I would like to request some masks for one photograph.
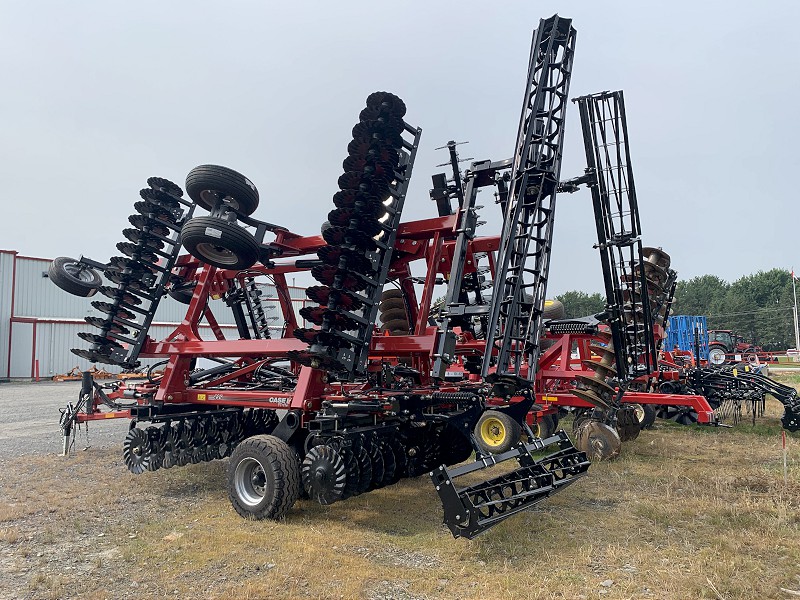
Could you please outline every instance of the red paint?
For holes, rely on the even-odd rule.
[[[37,327],[37,323],[35,321],[32,326],[32,352],[31,361],[32,359],[31,368],[31,377],[37,376],[36,377],[38,381],[38,361],[36,358]]]
[[[14,312],[14,300],[16,288],[16,265],[17,251],[4,251],[4,253],[14,254],[12,266],[11,302],[10,309],[11,320],[9,324],[8,351],[7,373],[6,376],[10,377],[11,356],[12,350],[11,346],[12,344],[12,339]]]

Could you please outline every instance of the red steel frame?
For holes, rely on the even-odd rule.
[[[575,386],[576,375],[580,374],[594,376],[594,371],[583,368],[582,360],[600,360],[591,352],[590,343],[597,343],[601,341],[591,335],[579,334],[566,334],[552,337],[553,345],[544,352],[540,358],[537,376],[537,397],[541,402],[573,407],[592,409],[592,405],[578,398],[569,391]],[[645,391],[626,391],[620,400],[627,403],[680,406],[690,407],[698,414],[698,422],[704,424],[712,424],[716,422],[715,416],[705,397],[698,395],[663,394]],[[678,370],[658,372],[637,382],[646,389],[659,380],[678,378]]]
[[[175,269],[184,279],[197,281],[186,315],[180,325],[162,341],[148,339],[140,354],[140,358],[168,358],[160,384],[134,384],[139,392],[154,393],[156,402],[200,404],[298,410],[301,415],[320,410],[323,400],[345,400],[344,393],[358,390],[360,384],[328,384],[324,371],[294,365],[298,378],[296,388],[290,392],[258,390],[211,389],[236,379],[248,378],[264,361],[285,360],[290,350],[304,350],[307,344],[293,337],[292,332],[298,325],[286,282],[286,273],[308,270],[295,264],[295,258],[315,253],[325,243],[321,236],[302,237],[280,229],[273,244],[283,249],[282,262],[268,265],[258,264],[243,272],[219,270],[185,254],[179,260]],[[406,297],[413,334],[404,336],[374,335],[369,355],[377,359],[410,358],[412,366],[421,373],[421,387],[429,386],[437,328],[427,324],[437,276],[448,276],[451,271],[455,240],[458,234],[458,214],[400,224],[389,279],[398,281]],[[271,277],[278,291],[278,299],[286,326],[282,339],[226,340],[206,299],[223,295],[232,280],[258,276]],[[528,422],[532,423],[562,407],[593,408],[570,392],[577,374],[594,374],[582,367],[581,360],[593,358],[589,346],[592,336],[570,334],[550,337],[555,343],[540,356],[536,388],[537,399],[544,408],[529,415]],[[629,391],[621,400],[630,403],[687,406],[697,412],[699,423],[714,423],[714,414],[704,397]],[[198,357],[237,357],[241,368],[194,386],[187,385],[192,360]],[[499,248],[499,235],[469,240],[466,256],[465,273],[476,271],[475,253],[485,253],[489,259],[490,275],[494,277],[493,253]],[[457,354],[485,354],[485,341],[473,339],[468,333],[460,333]],[[411,275],[411,262],[425,260],[426,274],[419,299]],[[78,421],[130,416],[130,410],[78,415]],[[203,340],[198,327],[204,318],[216,339]],[[458,383],[439,385],[439,391],[458,390]],[[474,384],[478,376],[465,376],[464,381]],[[121,397],[122,391],[108,396]],[[452,370],[461,370],[455,363]]]

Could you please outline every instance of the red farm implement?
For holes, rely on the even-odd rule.
[[[479,161],[461,175],[454,144],[448,144],[455,176],[433,178],[438,217],[406,223],[400,220],[422,130],[405,122],[405,105],[398,97],[381,91],[371,94],[360,114],[322,235],[302,236],[251,216],[260,200],[253,182],[224,166],[204,165],[191,170],[186,181],[187,200],[177,184],[151,177],[118,248],[123,255],[107,261],[59,259],[50,278],[66,290],[86,297],[99,292],[110,300],[92,302],[106,317],[89,320],[100,332],[79,334],[91,347],[73,352],[90,360],[134,369],[144,357],[164,360],[163,374],[142,383],[115,384],[110,392],[86,377],[79,403],[64,411],[65,452],[76,423],[109,416],[129,416],[133,423],[123,445],[124,462],[133,473],[229,457],[229,494],[234,507],[242,516],[280,518],[303,493],[325,505],[429,472],[444,505],[445,521],[455,537],[471,537],[552,495],[584,474],[590,463],[562,431],[541,440],[528,427],[525,419],[535,400],[532,388],[539,348],[563,131],[575,37],[570,21],[556,16],[542,21],[534,34],[527,86],[513,158],[498,163]],[[501,236],[478,239],[477,192],[490,185],[504,197],[505,223]],[[183,323],[164,339],[154,340],[147,333],[160,299],[167,294],[189,304]],[[306,289],[311,302],[299,315],[315,327],[300,327],[288,294],[286,274],[309,270],[319,284]],[[472,333],[485,364],[470,363],[479,376],[450,381],[449,366],[457,362],[457,341]],[[272,338],[258,286],[266,280],[276,289],[285,324],[280,338]],[[239,339],[226,339],[208,299],[220,298],[235,320]],[[511,461],[517,465],[478,484],[457,486],[460,476]],[[447,303],[430,325],[435,285],[447,282]],[[203,339],[200,323],[208,324],[214,339]],[[114,285],[98,285],[99,268]],[[424,277],[412,277],[412,264],[421,265]],[[198,359],[213,361],[214,366],[198,369]],[[456,467],[475,452],[477,461]]]
[[[253,181],[226,167],[204,164],[188,173],[185,190],[162,178],[150,178],[117,247],[121,254],[103,263],[86,258],[54,260],[50,279],[72,294],[107,297],[91,304],[106,316],[86,318],[99,331],[79,335],[90,347],[73,351],[90,361],[137,369],[141,359],[156,359],[145,380],[100,385],[85,375],[79,402],[63,411],[65,454],[78,424],[112,416],[132,419],[123,447],[124,462],[134,474],[228,457],[228,492],[236,512],[249,518],[281,518],[303,494],[325,505],[428,473],[443,503],[445,522],[455,537],[473,537],[575,482],[589,467],[587,453],[603,459],[617,454],[620,440],[639,434],[636,406],[654,404],[653,382],[659,380],[657,330],[666,317],[675,280],[668,257],[658,249],[642,248],[629,159],[612,165],[602,149],[614,146],[602,136],[626,134],[625,129],[603,125],[624,118],[619,91],[579,99],[589,167],[583,177],[560,183],[563,131],[575,42],[571,21],[556,16],[541,21],[534,33],[525,94],[512,159],[475,161],[462,174],[454,141],[447,145],[453,176],[435,175],[431,193],[438,215],[419,221],[401,219],[422,131],[406,122],[404,101],[386,91],[370,94],[355,126],[331,209],[319,235],[301,235],[254,217],[260,199]],[[592,190],[608,307],[599,320],[547,320],[546,292],[557,194],[587,183]],[[156,340],[148,333],[160,300],[167,295],[188,305],[182,323],[167,336]],[[478,192],[486,187],[496,193],[503,212],[502,232],[479,238]],[[559,405],[585,409],[576,432],[578,447],[550,425]],[[305,291],[311,303],[295,314],[286,276],[307,271],[318,282]],[[714,420],[702,397],[660,395],[657,403],[692,407],[702,422]],[[262,292],[265,282],[272,286],[284,325],[275,337]],[[221,310],[231,314],[237,330],[234,340],[219,326]],[[463,477],[482,470],[488,479],[465,485]],[[624,185],[608,177],[624,169]],[[438,285],[447,287],[434,308]]]

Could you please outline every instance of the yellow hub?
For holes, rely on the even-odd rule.
[[[483,420],[480,429],[480,433],[482,440],[487,447],[497,447],[502,445],[505,441],[508,434],[506,428],[500,419],[492,417]]]

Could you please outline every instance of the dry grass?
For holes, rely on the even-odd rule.
[[[454,540],[441,524],[441,511],[434,489],[424,477],[327,507],[301,501],[282,523],[243,521],[230,509],[225,492],[225,462],[197,465],[134,477],[125,471],[117,454],[88,451],[67,460],[51,457],[16,461],[0,478],[0,597],[58,598],[66,595],[90,598],[193,597],[234,598],[666,598],[788,598],[781,588],[800,588],[800,437],[789,438],[789,483],[783,484],[778,403],[769,402],[768,415],[755,429],[744,423],[733,430],[688,428],[663,424],[626,446],[620,461],[592,465],[589,476],[533,511],[508,520],[474,541]]]

